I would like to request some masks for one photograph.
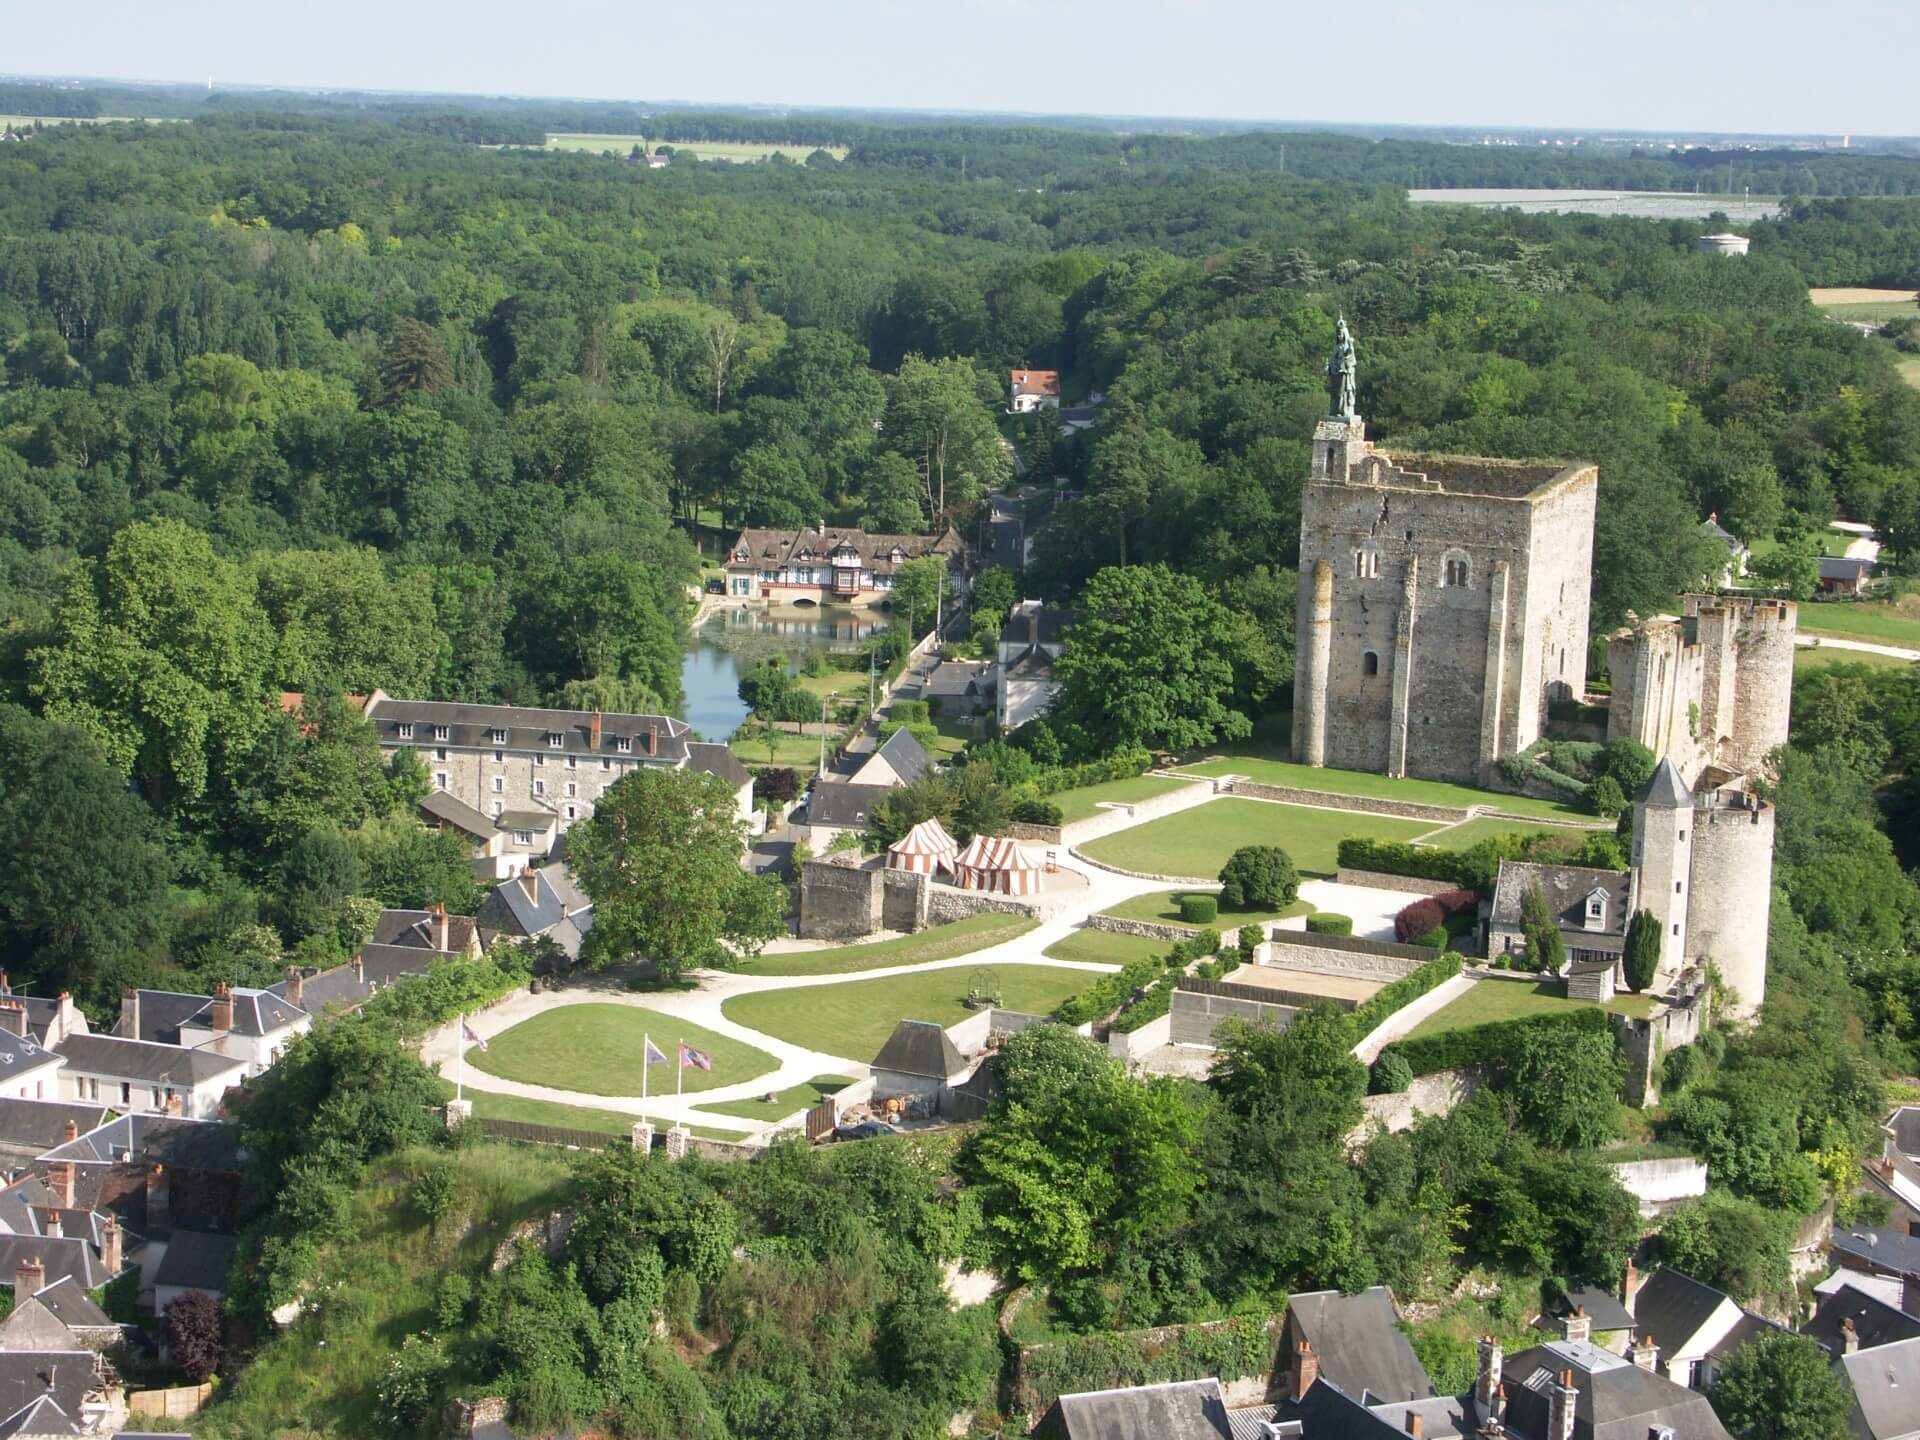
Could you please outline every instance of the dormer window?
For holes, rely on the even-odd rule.
[[[625,754],[631,753],[632,747],[632,738],[627,736],[616,737],[616,749],[618,753]]]
[[[433,728],[433,737],[436,742],[446,742],[450,737],[449,726],[436,724]]]
[[[508,731],[502,728],[494,728],[491,732],[491,741],[496,746],[505,746],[508,742]]]
[[[414,726],[408,722],[401,722],[396,725],[396,736],[402,740],[412,740],[414,732]]]
[[[890,559],[897,564],[903,562],[906,557],[904,550],[896,545],[890,553]]]
[[[1607,928],[1608,899],[1605,890],[1597,887],[1586,897],[1583,920],[1585,929],[1591,931],[1603,930]]]
[[[564,735],[560,732],[547,732],[547,744],[549,748],[558,749],[564,747]]]
[[[749,560],[749,550],[744,546],[737,549],[734,553],[734,557],[736,561],[743,562]]]

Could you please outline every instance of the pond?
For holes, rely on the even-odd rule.
[[[762,611],[729,606],[713,615],[692,635],[682,661],[683,716],[702,739],[725,742],[748,714],[737,693],[740,671],[776,654],[796,662],[814,650],[853,651],[888,625],[886,614],[847,607],[778,607]]]

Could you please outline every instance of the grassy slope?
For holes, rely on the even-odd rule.
[[[1046,949],[1045,956],[1055,959],[1120,966],[1143,956],[1164,957],[1171,947],[1169,941],[1083,928],[1072,932]]]
[[[1096,807],[1103,802],[1138,803],[1179,789],[1188,782],[1160,776],[1143,775],[1059,792],[1046,798],[1060,807],[1064,824],[1085,819],[1102,812]]]
[[[610,1136],[628,1137],[637,1116],[617,1111],[567,1105],[470,1089],[467,1096],[473,1103],[475,1117],[595,1131]],[[746,1133],[738,1129],[718,1129],[694,1126],[695,1133],[718,1139],[739,1139]]]
[[[1408,841],[1434,828],[1431,822],[1409,821],[1355,812],[1324,810],[1226,797],[1090,842],[1083,850],[1092,858],[1130,870],[1173,876],[1216,876],[1233,851],[1248,844],[1276,845],[1287,851],[1301,873],[1329,877],[1337,867],[1337,842],[1351,835]]]
[[[1196,889],[1192,890],[1164,890],[1131,897],[1100,913],[1113,917],[1156,923],[1181,925],[1178,904],[1180,897],[1187,894],[1209,895],[1218,898],[1219,889]],[[1220,910],[1213,927],[1223,930],[1236,929],[1247,924],[1264,923],[1312,913],[1316,907],[1303,900],[1299,900],[1279,910]]]
[[[853,1083],[850,1077],[832,1075],[817,1077],[777,1093],[777,1099],[770,1103],[762,1098],[715,1103],[702,1107],[703,1112],[761,1121],[781,1120],[799,1110],[809,1108],[821,1098],[835,1093]]]
[[[1480,1024],[1575,1010],[1590,1003],[1565,999],[1558,982],[1543,982],[1531,985],[1515,982],[1484,980],[1416,1026],[1411,1035],[1417,1037]],[[1651,997],[1623,993],[1604,1008],[1625,1014],[1643,1016],[1651,1010]]]
[[[804,976],[852,973],[865,970],[926,963],[960,956],[1009,941],[1037,927],[1038,919],[1002,914],[981,914],[896,939],[817,950],[761,955],[738,966],[741,974],[768,976]]]
[[[1795,650],[1794,667],[1796,675],[1806,671],[1838,665],[1860,665],[1872,668],[1904,668],[1917,662],[1898,657],[1832,647],[1802,647]]]
[[[972,967],[961,966],[924,973],[811,987],[801,991],[776,991],[733,997],[722,1006],[727,1019],[786,1041],[869,1064],[901,1019],[926,1020],[946,1027],[969,1015],[963,1001],[977,974]],[[1098,978],[1091,972],[1016,964],[992,969],[1004,1009],[1044,1014]]]
[[[759,1049],[678,1018],[632,1006],[592,1003],[557,1007],[529,1018],[493,1039],[486,1053],[470,1046],[466,1061],[476,1069],[506,1079],[593,1094],[639,1096],[643,1037],[649,1034],[669,1063],[653,1065],[648,1084],[652,1093],[669,1094],[675,1091],[675,1042],[681,1039],[712,1057],[713,1070],[686,1069],[683,1088],[690,1093],[746,1081],[777,1068],[775,1059]]]
[[[490,1254],[519,1220],[559,1205],[571,1160],[565,1151],[484,1143],[452,1152],[423,1150],[405,1153],[377,1166],[356,1192],[342,1239],[321,1246],[312,1293],[326,1296],[320,1311],[286,1334],[268,1340],[252,1363],[216,1391],[215,1403],[196,1418],[192,1432],[204,1440],[256,1440],[259,1436],[297,1435],[343,1440],[387,1434],[372,1410],[376,1382],[403,1336],[431,1327],[433,1295],[443,1276],[459,1270],[478,1282]],[[457,1179],[455,1211],[432,1233],[405,1198],[419,1172],[450,1165]],[[484,1379],[457,1350],[448,1393],[468,1393]]]
[[[1799,608],[1798,630],[1810,634],[1829,634],[1907,648],[1920,649],[1920,614],[1881,602],[1865,603],[1807,603]]]
[[[1267,758],[1231,755],[1184,767],[1184,773],[1207,776],[1242,774],[1257,782],[1289,786],[1332,793],[1393,799],[1407,802],[1451,806],[1491,805],[1512,813],[1550,818],[1582,817],[1577,809],[1562,803],[1481,790],[1444,782],[1396,778],[1364,772],[1306,766]]]

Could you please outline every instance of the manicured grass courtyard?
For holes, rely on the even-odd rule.
[[[766,1122],[779,1120],[799,1110],[811,1108],[821,1098],[835,1093],[853,1083],[849,1077],[831,1075],[816,1077],[799,1085],[778,1092],[775,1100],[753,1099],[710,1103],[699,1108],[704,1112]]]
[[[1425,846],[1455,850],[1464,850],[1484,840],[1513,835],[1532,836],[1544,833],[1566,837],[1578,842],[1584,839],[1586,831],[1565,825],[1550,825],[1507,820],[1490,817],[1479,817],[1427,835],[1419,842]],[[1611,823],[1603,825],[1596,822],[1591,829],[1611,829]]]
[[[1137,804],[1180,789],[1191,782],[1154,775],[1142,775],[1059,792],[1046,798],[1061,809],[1063,823],[1070,823],[1104,813],[1098,807],[1104,803]]]
[[[901,1019],[925,1020],[947,1027],[971,1014],[963,1002],[977,974],[972,967],[960,966],[915,974],[737,996],[723,1003],[727,1019],[787,1042],[869,1064]],[[1099,977],[1089,971],[1009,964],[991,969],[1003,1009],[1044,1015]]]
[[[1163,957],[1172,949],[1172,942],[1090,928],[1080,928],[1046,948],[1043,954],[1049,958],[1087,963],[1121,966],[1141,957]],[[1089,982],[1098,977],[1088,975]]]
[[[1473,984],[1472,988],[1420,1023],[1411,1033],[1410,1039],[1482,1024],[1577,1010],[1592,1003],[1566,999],[1563,985],[1555,980],[1531,983],[1484,979]],[[1622,992],[1603,1008],[1626,1015],[1643,1017],[1651,1011],[1653,997]]]
[[[892,940],[815,950],[762,955],[742,963],[738,970],[743,974],[773,976],[829,975],[924,963],[951,958],[1004,943],[1036,928],[1040,921],[1030,917],[988,913],[974,916]]]
[[[1093,859],[1133,871],[1159,875],[1203,877],[1216,876],[1234,851],[1246,845],[1276,845],[1287,851],[1302,874],[1330,877],[1337,868],[1337,842],[1349,836],[1408,841],[1434,828],[1432,822],[1403,820],[1357,812],[1326,810],[1239,798],[1222,798],[1089,842],[1083,851]]]
[[[1211,896],[1218,901],[1218,888],[1197,888],[1192,890],[1164,890],[1131,897],[1101,912],[1111,917],[1157,923],[1184,925],[1179,912],[1180,897],[1191,894]],[[1262,924],[1313,913],[1315,907],[1307,901],[1298,900],[1279,910],[1260,909],[1234,910],[1220,907],[1214,927],[1224,932],[1250,924]]]
[[[778,1068],[774,1058],[759,1049],[678,1018],[633,1006],[589,1003],[554,1007],[531,1017],[491,1040],[488,1051],[469,1046],[465,1059],[470,1067],[504,1079],[591,1094],[637,1096],[642,1093],[643,1036],[650,1035],[655,1046],[667,1057],[667,1064],[654,1063],[646,1083],[650,1094],[674,1094],[676,1043],[681,1040],[712,1057],[713,1070],[686,1069],[682,1089],[692,1093],[747,1081]]]
[[[1835,635],[1906,648],[1920,649],[1920,596],[1901,602],[1843,602],[1807,603],[1799,607],[1798,628],[1801,633]]]
[[[632,1125],[640,1116],[594,1108],[574,1106],[469,1089],[466,1096],[474,1104],[474,1117],[593,1131],[611,1136],[629,1137]],[[738,1129],[722,1129],[700,1126],[689,1126],[693,1133],[712,1139],[733,1140],[742,1138],[746,1132]],[[665,1121],[656,1121],[657,1125],[664,1127]]]
[[[1491,805],[1512,813],[1550,818],[1584,818],[1579,810],[1562,803],[1484,790],[1443,782],[1391,777],[1365,772],[1308,766],[1267,758],[1231,755],[1183,767],[1182,773],[1206,776],[1241,774],[1257,782],[1343,794],[1463,808],[1474,805]]]

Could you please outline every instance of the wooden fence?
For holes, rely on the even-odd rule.
[[[583,1149],[603,1149],[618,1145],[631,1146],[631,1137],[595,1130],[489,1118],[476,1118],[468,1122],[479,1128],[481,1132],[498,1138],[525,1143]]]
[[[191,1417],[212,1397],[212,1384],[128,1392],[127,1399],[131,1415],[148,1417],[181,1418]]]

